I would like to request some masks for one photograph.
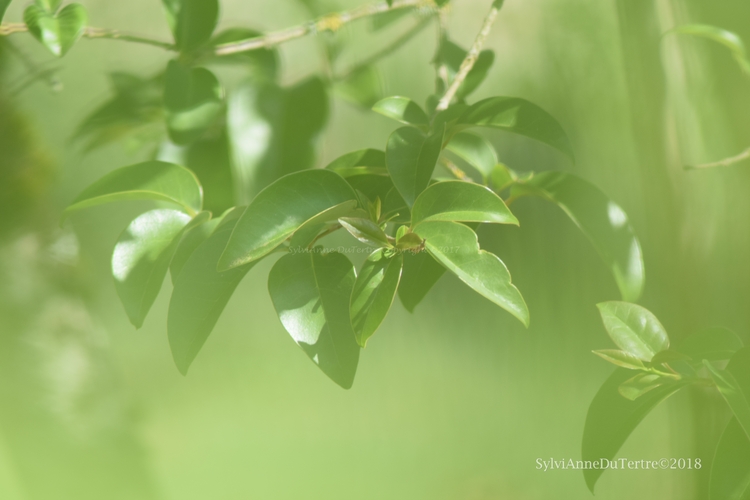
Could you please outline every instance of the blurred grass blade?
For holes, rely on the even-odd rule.
[[[750,61],[748,61],[746,48],[741,38],[736,34],[730,31],[710,25],[695,24],[679,26],[665,33],[665,35],[670,33],[685,34],[705,38],[716,42],[724,46],[729,49],[733,57],[744,73],[750,76]]]

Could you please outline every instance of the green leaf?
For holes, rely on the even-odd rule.
[[[548,113],[538,106],[524,99],[509,97],[492,97],[478,102],[470,106],[459,118],[457,124],[458,130],[472,126],[478,126],[495,128],[532,138],[553,147],[566,155],[573,161],[574,156],[571,144],[561,125]]]
[[[499,196],[486,187],[463,181],[445,181],[432,184],[419,195],[412,208],[412,225],[416,226],[424,221],[438,220],[443,221],[481,222],[489,223],[512,224],[518,225],[518,221]]]
[[[490,50],[483,50],[479,55],[473,66],[460,86],[456,95],[458,99],[463,99],[474,91],[485,79],[494,61],[494,52]],[[447,70],[447,76],[449,82],[453,81],[467,55],[466,51],[454,43],[447,39],[442,40],[435,63],[439,66],[444,65]]]
[[[671,349],[667,349],[659,352],[655,354],[651,360],[652,365],[665,364],[669,365],[671,363],[686,361],[690,361],[691,357],[687,355],[677,351]]]
[[[703,360],[703,364],[707,368],[719,391],[728,404],[746,435],[750,438],[750,348],[745,347],[735,353],[731,359],[725,370],[720,370],[707,360]]]
[[[158,294],[182,235],[191,220],[190,216],[178,211],[167,209],[158,209],[144,213],[131,222],[127,229],[122,233],[117,242],[112,255],[111,268],[116,290],[131,322],[136,328],[140,328],[146,316]],[[209,218],[209,212],[203,212],[196,217],[194,224],[199,224]]]
[[[403,254],[399,253],[388,258],[386,250],[380,249],[372,253],[364,263],[356,280],[350,302],[350,313],[356,339],[359,345],[364,348],[368,340],[375,332],[386,316],[394,300],[401,276],[403,264]]]
[[[164,113],[162,104],[164,82],[161,74],[149,79],[143,79],[135,75],[121,72],[110,73],[110,78],[114,95],[107,101],[84,119],[78,127],[73,137],[74,140],[86,140],[85,151],[89,151],[127,137],[142,135],[149,139],[149,135],[162,138]]]
[[[685,34],[709,39],[722,45],[729,49],[732,55],[741,68],[745,73],[750,74],[750,61],[748,61],[746,48],[742,40],[737,34],[714,26],[697,24],[679,26],[665,33],[665,35],[670,33]]]
[[[605,327],[611,339],[621,349],[644,361],[650,361],[656,353],[669,348],[669,339],[665,330],[654,314],[639,305],[625,302],[612,301],[597,304]]]
[[[269,273],[268,286],[272,301],[283,326],[295,341],[326,375],[346,390],[352,386],[357,367],[360,349],[356,342],[349,315],[349,302],[356,278],[353,265],[344,255],[336,252],[327,253],[311,252],[310,253],[288,254],[279,259]]]
[[[421,237],[414,233],[406,233],[399,237],[396,242],[396,248],[399,250],[409,250],[413,251],[422,250],[424,246],[424,241]]]
[[[668,379],[655,374],[645,373],[641,373],[622,383],[618,388],[618,392],[624,397],[629,400],[634,401],[648,392],[653,390],[670,381]]]
[[[399,96],[385,97],[372,106],[373,111],[402,123],[425,128],[429,126],[429,120],[423,109],[417,104],[409,98]]]
[[[732,418],[725,429],[719,441],[711,467],[709,486],[710,500],[750,500],[750,440],[736,418]]]
[[[2,22],[5,13],[12,0],[0,0],[0,22]]]
[[[414,8],[401,8],[397,9],[393,9],[378,13],[371,16],[371,25],[373,30],[376,31],[380,30],[398,21],[407,15],[413,12]]]
[[[582,461],[594,461],[604,459],[613,459],[625,441],[641,421],[660,403],[687,384],[683,382],[669,382],[646,393],[633,401],[624,398],[619,392],[619,386],[632,377],[632,371],[619,367],[607,380],[598,391],[589,408],[584,429],[582,448]],[[593,494],[595,484],[605,469],[601,468],[582,471],[588,487]]]
[[[152,200],[172,202],[180,206],[190,215],[194,215],[202,210],[202,189],[195,175],[186,168],[174,164],[157,161],[150,161],[120,168],[108,174],[85,189],[64,211],[64,218],[74,211],[116,201],[137,200]]]
[[[261,190],[284,175],[314,167],[317,143],[327,121],[329,106],[328,97],[325,84],[318,78],[310,78],[290,88],[283,88],[271,82],[247,81],[234,90],[229,99],[227,123],[235,168],[234,172],[237,186],[237,200],[245,205]]]
[[[373,246],[377,248],[384,247],[392,247],[386,235],[380,227],[375,223],[368,219],[360,218],[345,217],[339,218],[339,222],[350,234],[363,243]]]
[[[224,270],[239,266],[260,258],[272,251],[307,221],[324,211],[342,203],[356,199],[356,195],[343,178],[333,172],[325,170],[310,170],[287,175],[266,188],[252,201],[240,219],[219,262],[219,269]]]
[[[183,51],[190,51],[199,47],[209,40],[218,22],[219,8],[219,0],[162,0],[166,10],[167,19],[174,36],[177,48]]]
[[[278,52],[275,48],[269,47],[232,54],[212,57],[211,62],[217,64],[227,64],[240,65],[249,70],[255,80],[261,80],[276,81],[278,74],[280,65]],[[262,36],[262,32],[246,28],[237,27],[224,30],[213,37],[210,41],[209,46],[214,47],[224,44],[233,43]]]
[[[220,217],[194,224],[187,228],[180,240],[176,250],[169,265],[169,269],[173,285],[185,265],[195,250],[205,241],[211,236],[223,219],[223,215]]]
[[[489,180],[493,190],[498,193],[511,186],[518,181],[518,177],[514,171],[502,163],[499,163],[493,167],[491,175]]]
[[[66,6],[57,13],[45,10],[37,5],[30,5],[24,12],[24,20],[30,33],[55,55],[61,57],[65,55],[81,37],[85,30],[88,19],[87,11],[82,5],[73,3]]]
[[[679,351],[688,355],[695,361],[700,361],[704,359],[712,361],[719,360],[725,360],[731,358],[734,353],[743,347],[743,343],[735,333],[725,328],[718,327],[704,329],[689,336],[682,341],[679,345]]]
[[[645,280],[645,274],[641,247],[639,242],[625,212],[599,189],[581,178],[561,172],[546,172],[536,175],[513,188],[512,197],[527,193],[536,195],[555,203],[563,210],[591,241],[605,263],[610,267],[620,290],[623,300],[635,302],[641,294]]]
[[[217,120],[223,108],[223,91],[219,82],[215,75],[206,68],[187,68],[174,59],[168,63],[165,80],[164,103],[167,114],[167,125],[171,140],[177,144],[187,144],[199,138]]]
[[[363,211],[357,208],[357,202],[354,200],[350,200],[327,209],[308,220],[297,229],[290,240],[289,247],[289,251],[298,251],[311,245],[320,232],[330,227],[332,223],[338,223],[339,217],[351,217],[360,215],[364,215]]]
[[[356,105],[369,109],[382,98],[383,88],[382,78],[378,70],[372,66],[365,66],[357,69],[345,77],[345,79],[335,82],[334,87],[334,92],[344,99]]]
[[[413,312],[415,307],[420,303],[445,272],[446,268],[439,263],[427,252],[419,252],[417,253],[407,252],[403,254],[404,258],[404,262],[402,276],[398,291],[399,298],[404,307],[410,312]]]
[[[56,12],[59,8],[62,3],[62,0],[34,0],[34,3],[39,7],[48,11],[52,12]]]
[[[180,372],[185,375],[193,361],[204,344],[237,286],[245,275],[258,261],[223,272],[217,272],[217,263],[238,219],[228,214],[212,235],[195,249],[174,281],[174,288],[169,307],[167,328],[169,342],[174,360]]]
[[[393,132],[389,137],[386,150],[386,165],[394,185],[409,207],[413,205],[417,197],[428,185],[441,151],[443,138],[443,129],[427,137],[416,129],[409,127],[402,127]]]
[[[511,282],[511,277],[504,263],[496,255],[480,250],[476,234],[468,227],[460,223],[440,221],[422,222],[414,231],[425,240],[425,248],[438,262],[477,292],[509,312],[527,326],[529,322],[528,309],[519,291]]]
[[[466,132],[462,132],[452,137],[445,149],[455,154],[468,163],[480,173],[485,181],[493,175],[494,170],[499,163],[495,149],[487,140],[480,136]]]
[[[605,349],[607,350],[596,350],[592,352],[603,359],[615,365],[632,370],[645,370],[646,368],[642,361],[635,356],[627,352],[619,350]]]
[[[361,175],[388,175],[386,167],[385,153],[383,151],[374,149],[363,149],[343,155],[326,166],[326,170],[331,170],[346,178]]]

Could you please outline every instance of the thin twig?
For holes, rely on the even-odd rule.
[[[90,27],[86,27],[82,35],[84,37],[94,39],[114,39],[149,45],[173,51],[177,50],[175,46],[169,43],[140,36],[128,34],[117,30]],[[29,28],[23,23],[7,23],[0,25],[0,36],[8,36],[17,33],[27,32]]]
[[[490,11],[485,19],[482,27],[468,53],[461,65],[451,84],[437,105],[436,111],[442,111],[448,108],[464,80],[473,67],[496,19],[498,13],[504,0],[494,0]]]
[[[424,29],[430,23],[430,18],[425,18],[414,26],[393,42],[384,48],[362,60],[351,68],[341,74],[335,76],[334,81],[343,80],[360,70],[378,61],[383,58],[388,56],[400,48],[407,43]]]
[[[233,54],[270,47],[314,33],[329,31],[335,32],[340,29],[343,25],[362,18],[393,10],[412,7],[422,7],[435,8],[434,0],[394,0],[390,6],[386,2],[358,7],[348,11],[326,15],[315,20],[309,21],[300,25],[246,40],[219,45],[213,50],[214,54],[220,56]]]
[[[737,155],[715,162],[708,163],[695,165],[686,165],[685,169],[700,169],[705,168],[724,167],[733,165],[749,158],[750,158],[750,147]]]

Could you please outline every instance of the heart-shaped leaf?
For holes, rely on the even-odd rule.
[[[606,264],[610,267],[620,290],[623,300],[634,301],[640,296],[645,282],[645,274],[641,247],[627,216],[620,206],[613,202],[597,187],[578,177],[562,172],[543,172],[515,185],[510,196],[516,197],[526,194],[536,195],[555,203],[565,212],[590,240]]]
[[[199,224],[206,221],[211,215],[207,212],[203,212],[191,223],[191,217],[182,212],[168,209],[157,209],[145,213],[134,219],[119,238],[112,255],[111,267],[116,290],[131,322],[136,328],[140,328],[146,316],[158,294],[182,235],[189,224]]]
[[[627,352],[619,350],[605,349],[607,350],[595,350],[593,353],[605,360],[615,365],[632,370],[645,370],[646,368],[643,362],[635,356]]]
[[[518,225],[518,221],[508,208],[500,197],[488,188],[468,182],[460,181],[445,181],[432,184],[419,195],[412,208],[412,225],[416,226],[424,221],[434,220],[510,224]]]
[[[680,381],[666,383],[646,393],[634,400],[625,399],[619,392],[619,387],[633,376],[633,371],[619,367],[607,380],[598,391],[589,408],[584,429],[582,448],[582,461],[594,461],[604,459],[612,460],[628,437],[642,420],[660,403],[687,384]],[[589,490],[593,493],[595,484],[605,469],[601,468],[586,468],[583,472]]]
[[[356,280],[351,298],[350,309],[351,319],[357,342],[361,347],[365,347],[368,340],[375,332],[386,316],[393,302],[399,285],[403,264],[403,253],[388,256],[385,250],[379,249],[372,253],[362,266]]]
[[[120,168],[108,174],[84,190],[65,210],[64,217],[77,210],[117,201],[134,200],[152,200],[172,202],[178,205],[190,215],[194,215],[201,211],[202,205],[202,190],[198,180],[192,172],[185,168],[175,164],[157,161],[150,161]]]
[[[399,298],[404,307],[410,312],[418,305],[447,270],[439,263],[427,252],[421,252],[415,253],[409,252],[405,252],[403,270],[398,292]]]
[[[185,375],[193,361],[204,344],[237,286],[245,275],[258,261],[223,272],[216,271],[218,261],[234,227],[238,220],[236,216],[242,209],[236,209],[231,213],[226,215],[213,234],[195,249],[174,280],[174,288],[169,306],[167,327],[169,343],[174,360],[180,372]]]
[[[428,185],[440,154],[443,140],[443,129],[427,137],[417,129],[410,127],[402,127],[393,132],[388,140],[386,151],[386,164],[394,185],[409,207],[413,205],[417,197]]]
[[[391,245],[386,235],[380,227],[369,219],[351,217],[339,218],[339,223],[353,236],[361,242],[378,248],[383,247],[390,247]]]
[[[625,302],[612,301],[597,304],[605,327],[611,339],[621,349],[644,361],[650,361],[656,353],[669,348],[669,339],[664,328],[654,314],[639,305]]]
[[[689,356],[696,361],[700,361],[704,359],[712,361],[719,360],[725,360],[731,358],[737,351],[743,347],[743,343],[739,337],[733,332],[725,328],[718,327],[704,329],[693,334],[684,339],[679,345],[679,351]]]
[[[326,170],[309,170],[287,175],[264,189],[250,204],[240,219],[219,262],[219,269],[224,270],[239,266],[260,258],[273,250],[307,221],[324,211],[342,203],[357,199],[355,193],[345,180],[336,173]]]
[[[168,63],[165,79],[164,103],[167,114],[167,126],[171,140],[177,144],[187,144],[199,138],[214,122],[222,111],[222,105],[223,91],[216,76],[206,68],[187,68],[174,59]]]
[[[353,265],[344,255],[336,252],[327,253],[311,252],[310,253],[288,254],[279,259],[269,273],[268,287],[273,304],[284,327],[294,340],[328,377],[346,390],[352,386],[357,367],[360,349],[356,341],[349,314],[349,302],[356,278]]]
[[[405,124],[412,125],[423,128],[429,127],[429,119],[424,111],[420,106],[410,99],[402,96],[391,96],[383,99],[374,104],[372,108],[377,113]]]
[[[445,149],[455,154],[468,163],[480,173],[485,182],[492,176],[495,168],[499,163],[495,149],[487,140],[480,136],[466,132],[462,132],[452,137]]]
[[[162,0],[166,10],[168,23],[173,33],[177,47],[184,51],[189,51],[197,48],[209,40],[218,22],[219,6],[218,0]]]
[[[24,20],[30,33],[55,55],[59,57],[64,56],[81,37],[85,30],[88,19],[87,10],[81,4],[69,4],[56,13],[35,5],[28,6],[24,13]]]
[[[511,277],[504,263],[495,255],[480,249],[475,231],[466,226],[457,222],[430,221],[419,224],[414,231],[425,240],[425,248],[438,262],[477,292],[509,312],[527,326],[529,322],[528,309],[519,291],[511,282]]]
[[[709,490],[711,500],[747,500],[750,496],[750,440],[735,416],[730,420],[719,441],[711,467]]]
[[[230,94],[228,106],[227,124],[234,163],[234,176],[237,187],[237,198],[240,203],[246,204],[265,187],[285,175],[314,167],[316,159],[316,150],[320,135],[327,121],[329,109],[329,101],[326,86],[319,78],[310,78],[292,87],[284,88],[272,82],[252,80],[243,83]]]
[[[562,126],[548,113],[538,106],[524,99],[511,97],[492,97],[478,102],[470,106],[459,118],[457,124],[457,130],[472,126],[478,126],[495,128],[532,138],[551,146],[573,159],[574,155],[570,142]]]

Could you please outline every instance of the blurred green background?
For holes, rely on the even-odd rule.
[[[83,214],[61,229],[57,225],[61,209],[85,186],[108,171],[146,158],[117,144],[86,154],[69,140],[78,123],[109,96],[107,72],[124,70],[148,76],[163,68],[169,55],[155,48],[105,40],[82,40],[63,61],[55,61],[27,34],[12,37],[26,61],[59,67],[52,83],[38,82],[9,93],[29,72],[18,58],[4,50],[0,99],[0,299],[0,496],[3,500],[110,499],[407,499],[411,500],[578,499],[590,497],[580,471],[537,471],[536,458],[578,458],[587,405],[612,368],[589,351],[611,347],[594,304],[620,297],[610,275],[589,244],[562,213],[534,199],[522,199],[514,206],[521,228],[482,228],[481,243],[504,259],[532,310],[529,330],[452,277],[445,276],[412,315],[397,304],[363,354],[353,389],[344,392],[320,373],[282,329],[266,292],[267,261],[256,267],[244,280],[186,378],[173,365],[166,335],[169,280],[141,331],[129,325],[109,276],[109,256],[118,234],[137,211],[129,205]],[[671,27],[689,22],[715,24],[750,39],[750,2],[686,0],[508,0],[486,45],[496,51],[496,65],[472,99],[504,94],[526,98],[552,112],[572,138],[578,161],[575,166],[534,142],[490,132],[504,162],[519,171],[562,169],[588,178],[627,210],[643,243],[648,279],[642,303],[660,317],[674,341],[703,326],[724,325],[749,338],[750,166],[685,172],[683,166],[735,155],[750,144],[750,86],[725,49],[702,40],[660,36]],[[728,415],[712,408],[713,395],[696,390],[680,393],[647,417],[619,454],[632,459],[701,458],[706,466]],[[604,473],[596,497],[604,499],[663,498],[686,500],[706,498],[707,467],[699,471],[618,471]],[[383,148],[393,123],[335,98],[318,156],[321,166],[343,153],[366,147]],[[431,27],[380,64],[387,92],[423,101],[433,89],[436,32]],[[93,25],[169,38],[158,0],[83,0]],[[222,27],[245,26],[266,31],[308,20],[310,13],[299,1],[223,0]],[[283,81],[290,84],[320,70],[316,38],[308,37],[281,47]],[[489,6],[489,0],[454,0],[449,27],[452,39],[469,46]],[[406,20],[374,36],[363,21],[343,29],[351,44],[345,57],[354,62],[406,28]],[[5,21],[20,21],[24,1],[13,2]]]

